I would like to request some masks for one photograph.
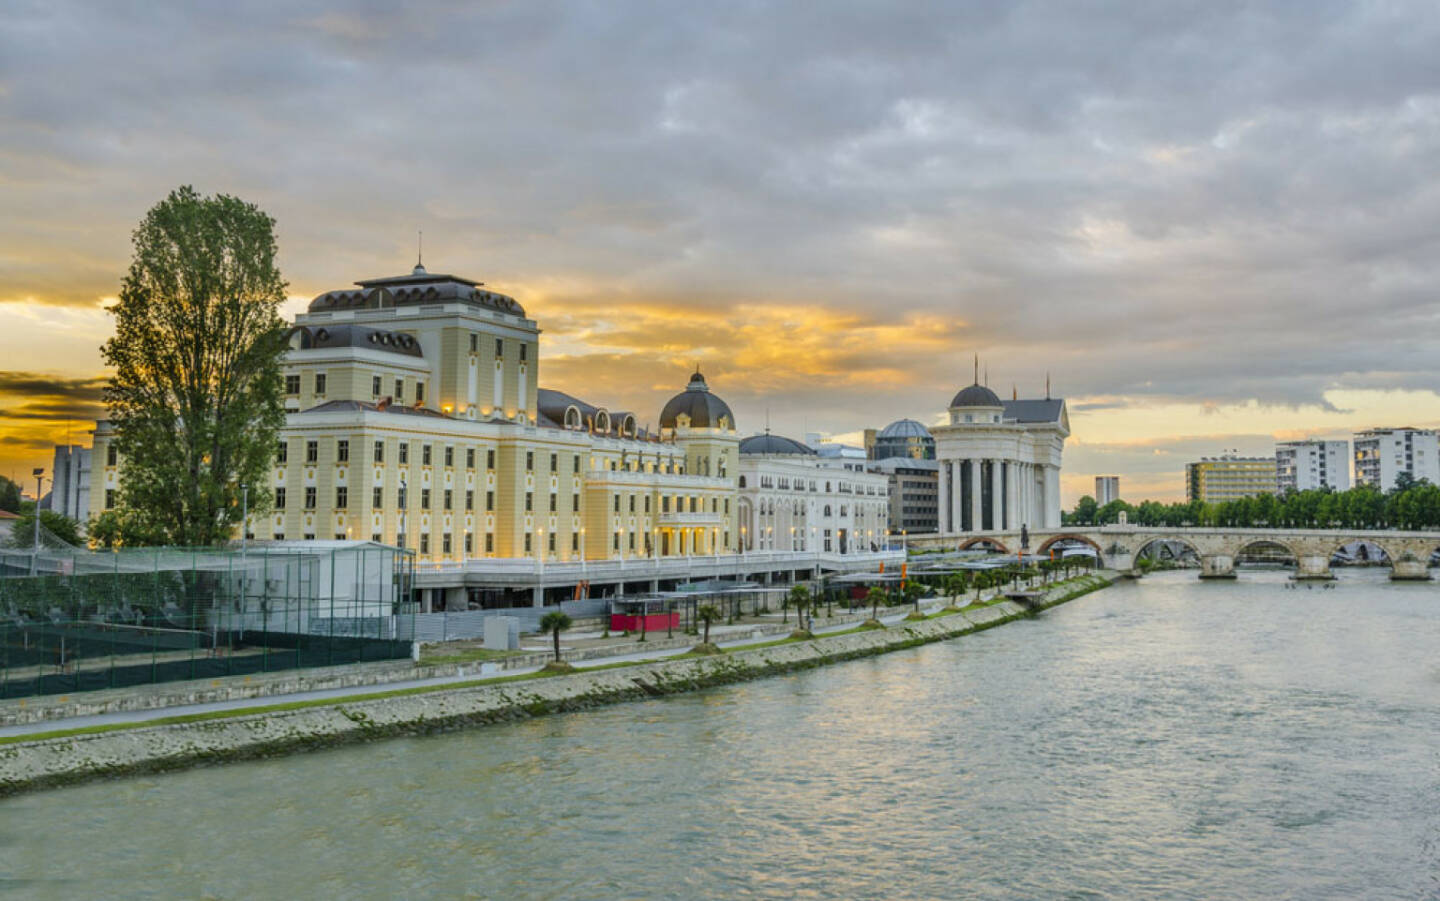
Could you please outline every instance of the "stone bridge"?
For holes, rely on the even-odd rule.
[[[1093,547],[1106,567],[1129,573],[1143,551],[1156,542],[1174,541],[1190,548],[1201,561],[1200,578],[1235,578],[1235,561],[1247,548],[1262,544],[1281,546],[1297,561],[1297,579],[1330,579],[1330,557],[1344,546],[1360,540],[1380,547],[1388,558],[1392,580],[1428,580],[1430,555],[1440,548],[1440,532],[1187,527],[1179,528],[1115,525],[1111,526],[1030,530],[1028,553],[1044,557],[1057,545],[1079,542]],[[914,548],[955,550],[987,547],[1003,553],[1016,554],[1021,550],[1021,533],[1007,530],[932,536],[910,536],[909,545]]]

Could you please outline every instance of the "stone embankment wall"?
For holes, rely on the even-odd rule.
[[[209,763],[271,756],[393,736],[434,733],[683,692],[801,670],[958,637],[1026,616],[1026,610],[1009,600],[995,605],[895,626],[713,656],[664,661],[619,668],[331,705],[52,739],[0,746],[0,795],[100,777],[170,770]],[[1118,576],[1104,573],[1052,591],[1035,606],[1048,607],[1108,585]]]

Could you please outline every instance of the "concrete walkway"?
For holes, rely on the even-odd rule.
[[[362,687],[347,687],[144,710],[127,711],[51,720],[0,727],[0,737],[13,737],[104,725],[143,723],[171,717],[231,710],[267,707],[289,703],[371,695],[403,689],[446,685],[502,676],[522,675],[539,671],[539,666],[490,672],[392,682]],[[678,648],[652,651],[640,651],[574,662],[577,669],[622,663],[656,660],[687,653],[692,645]],[[713,627],[712,637],[720,647],[733,648],[774,641],[785,636],[772,634],[750,635],[726,639],[721,629],[733,635],[745,627]],[[901,622],[912,608],[894,608],[880,616],[887,626]],[[855,628],[856,622],[844,622],[814,629],[815,635]],[[932,613],[943,605],[943,601],[928,599],[921,602],[921,612]]]

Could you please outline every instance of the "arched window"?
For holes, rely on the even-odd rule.
[[[825,517],[830,517],[832,514],[832,509],[830,505],[826,505],[823,512]]]
[[[740,475],[738,482],[738,487],[742,489],[746,488],[746,478],[744,475]]]

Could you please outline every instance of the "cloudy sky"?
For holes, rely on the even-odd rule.
[[[1180,497],[1185,460],[1227,449],[1271,453],[1276,437],[1339,436],[1371,425],[1440,424],[1435,363],[1440,346],[1440,6],[1430,2],[1289,2],[735,3],[136,3],[8,0],[0,35],[0,471],[29,473],[67,433],[80,440],[98,411],[107,302],[128,265],[130,232],[147,208],[180,183],[250,199],[275,216],[293,309],[321,291],[409,269],[423,228],[427,268],[475,277],[517,297],[545,329],[541,382],[619,407],[655,411],[697,361],[749,431],[770,420],[777,431],[849,436],[904,415],[933,422],[981,355],[995,390],[1042,395],[1047,371],[1073,411],[1065,480],[1067,506],[1101,473],[1119,473],[1127,499]]]

